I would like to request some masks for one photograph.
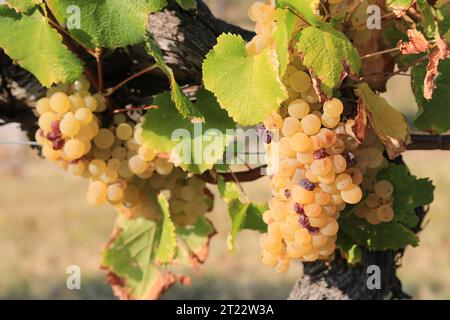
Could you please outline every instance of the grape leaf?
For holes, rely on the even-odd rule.
[[[362,251],[361,247],[354,243],[351,238],[350,238],[341,230],[339,230],[338,237],[336,241],[336,245],[337,247],[341,252],[343,256],[347,259],[348,263],[353,264],[355,264],[361,261],[362,257]]]
[[[11,8],[15,9],[18,13],[28,12],[41,2],[43,2],[40,0],[5,0],[6,4]]]
[[[177,3],[185,10],[195,9],[197,6],[197,2],[194,0],[176,0]]]
[[[298,20],[297,16],[290,11],[285,9],[276,9],[276,22],[277,20],[276,28],[273,33],[273,40],[276,45],[280,67],[280,75],[282,78],[285,73],[287,66],[289,62],[289,50],[290,44],[294,36],[295,27]]]
[[[149,38],[147,41],[146,49],[149,54],[154,57],[155,60],[160,69],[164,72],[169,79],[171,88],[171,97],[176,107],[180,113],[184,117],[194,120],[202,118],[202,115],[190,100],[184,93],[181,88],[176,81],[173,71],[166,63],[163,57],[163,55],[157,43],[153,39]]]
[[[292,10],[302,17],[309,24],[314,26],[318,26],[324,24],[323,19],[324,18],[319,15],[320,3],[321,0],[276,0],[276,8],[288,8]]]
[[[409,129],[406,118],[404,115],[389,105],[385,99],[375,94],[366,83],[360,83],[355,91],[355,92],[362,102],[363,106],[366,110],[369,122],[373,130],[384,144],[388,153],[391,158],[395,158],[401,153],[406,150],[406,146],[410,141]]]
[[[197,94],[197,100],[195,107],[204,115],[205,123],[194,123],[182,117],[171,100],[168,91],[159,95],[154,99],[154,103],[158,108],[147,112],[143,128],[144,128],[143,138],[146,145],[160,152],[171,153],[172,159],[183,168],[188,171],[195,173],[201,173],[212,168],[215,163],[223,157],[224,150],[235,136],[225,131],[235,128],[235,123],[230,119],[225,111],[221,109],[213,95],[205,90],[200,90]]]
[[[434,187],[432,183],[429,179],[419,179],[415,176],[410,174],[408,169],[406,166],[391,164],[387,168],[383,169],[378,175],[378,180],[389,180],[394,186],[394,192],[393,196],[394,200],[394,211],[395,213],[394,220],[412,228],[417,226],[418,218],[414,210],[416,208],[430,204],[433,200]]]
[[[157,237],[159,243],[155,258],[155,260],[158,264],[163,263],[163,264],[167,263],[171,261],[175,254],[177,245],[176,242],[176,238],[175,227],[170,217],[169,204],[167,200],[163,195],[159,195],[158,200],[161,210],[163,214],[163,218],[160,224],[160,235],[161,236]]]
[[[122,298],[129,299],[156,299],[174,283],[187,281],[184,276],[175,276],[156,267],[161,263],[170,263],[175,255],[177,246],[175,228],[170,218],[167,199],[161,194],[158,199],[163,214],[161,221],[156,222],[145,218],[127,219],[122,215],[117,219],[116,230],[103,252],[102,267],[108,270],[108,279],[113,287],[115,294]]]
[[[435,16],[434,8],[430,5],[429,5],[427,0],[417,0],[416,5],[418,10],[421,14],[419,15],[421,20],[419,25],[423,28],[425,34],[429,37],[435,37],[438,26]]]
[[[217,181],[218,179],[218,190],[220,194],[221,198],[222,198],[227,202],[229,202],[233,200],[239,199],[241,193],[236,183],[229,182],[225,182],[224,178],[222,176],[218,176]]]
[[[386,4],[394,10],[405,10],[409,9],[412,5],[413,4],[413,0],[387,0],[386,3]]]
[[[276,111],[287,97],[287,92],[279,77],[278,62],[269,49],[256,56],[247,56],[245,41],[240,36],[229,34],[222,34],[218,39],[218,43],[208,54],[203,64],[203,78],[206,89],[214,93],[221,107],[227,110],[230,115],[240,125],[254,125],[263,121],[269,113]]]
[[[310,71],[315,83],[315,88],[322,101],[326,98],[332,97],[333,89],[337,88],[346,76],[356,77],[360,71],[361,65],[361,60],[356,49],[345,35],[331,27],[328,26],[320,28],[314,27],[309,27],[302,30],[299,34],[299,40],[297,44],[297,48],[303,57],[303,63]]]
[[[267,232],[267,226],[262,218],[264,212],[268,210],[267,204],[243,203],[240,199],[240,192],[235,182],[224,182],[223,177],[219,176],[218,181],[219,192],[227,204],[228,208],[228,213],[230,217],[232,225],[231,226],[231,230],[227,240],[228,247],[230,251],[234,250],[236,238],[238,233],[243,230],[249,230],[258,231],[261,233]]]
[[[177,251],[174,262],[176,262],[189,267],[197,267],[205,262],[208,256],[210,239],[216,234],[216,230],[210,221],[204,217],[199,219],[195,226],[181,227],[177,227],[176,231],[178,240]]]
[[[416,100],[419,106],[419,110],[414,121],[414,125],[419,129],[423,131],[429,131],[435,133],[442,133],[450,130],[450,115],[448,107],[448,102],[450,98],[450,59],[440,61],[438,68],[440,74],[435,80],[436,87],[433,92],[433,97],[431,101],[424,98],[424,82],[427,71],[427,61],[413,67],[412,72],[412,86]]]
[[[79,78],[83,71],[83,66],[81,61],[63,45],[62,38],[54,29],[50,27],[45,18],[40,14],[39,10],[35,9],[26,14],[19,14],[3,4],[0,8],[0,46],[10,58],[17,62],[25,69],[35,75],[42,85],[49,87],[55,83],[64,82],[72,82]]]
[[[227,242],[229,250],[234,250],[236,238],[238,233],[243,230],[251,230],[258,231],[261,233],[267,232],[267,226],[264,222],[262,218],[263,213],[268,210],[266,204],[258,204],[250,203],[244,204],[237,199],[228,203],[228,213],[232,221],[231,231],[228,237]]]
[[[339,224],[342,231],[358,245],[367,247],[370,250],[384,251],[389,249],[396,250],[406,247],[407,245],[418,246],[419,240],[415,233],[400,223],[394,221],[377,225],[371,225],[364,219],[360,219],[353,214],[347,215],[343,214],[339,220]]]
[[[146,27],[149,13],[158,11],[167,4],[167,0],[130,0],[126,1],[118,0],[78,0],[75,4],[73,0],[47,0],[47,4],[57,19],[59,23],[65,24],[72,19],[77,20],[77,11],[72,9],[79,7],[79,15],[80,28],[69,28],[72,36],[89,48],[110,48],[112,49],[129,45],[144,43],[146,36]]]

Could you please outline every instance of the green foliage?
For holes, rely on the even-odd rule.
[[[157,268],[160,264],[167,264],[172,262],[178,249],[175,226],[171,220],[169,210],[169,205],[165,196],[159,195],[158,200],[162,215],[160,221],[152,221],[145,218],[130,219],[120,216],[116,224],[118,229],[109,242],[103,254],[102,262],[102,266],[110,271],[116,277],[122,279],[120,285],[122,290],[126,291],[128,298],[137,299],[142,299],[157,298],[166,285],[170,285],[173,280],[165,279],[165,273]]]
[[[338,249],[339,249],[341,253],[347,260],[350,264],[355,264],[361,261],[362,257],[362,251],[361,247],[356,244],[341,230],[338,234],[338,237],[336,241],[336,245]]]
[[[299,34],[299,40],[297,44],[297,48],[304,57],[303,63],[311,72],[312,76],[319,80],[321,90],[326,97],[331,97],[333,93],[333,89],[335,89],[340,85],[344,75],[348,73],[351,75],[357,75],[361,67],[361,61],[358,53],[353,45],[345,35],[329,26],[320,28],[316,27],[308,27],[302,30]]]
[[[145,42],[146,34],[146,27],[149,13],[160,10],[167,4],[166,0],[130,0],[126,1],[116,0],[78,0],[76,4],[80,9],[80,29],[73,29],[69,30],[72,37],[90,48],[110,48],[112,49]],[[47,4],[59,22],[65,24],[71,18],[75,11],[68,10],[75,3],[71,0],[48,0]]]
[[[240,125],[254,125],[262,122],[269,113],[276,111],[287,97],[287,92],[279,77],[278,64],[268,48],[257,56],[248,56],[246,50],[246,44],[240,35],[222,34],[218,39],[218,43],[208,54],[203,64],[203,78],[206,89],[214,93],[221,107],[227,110],[230,115]]]
[[[188,10],[193,9],[197,7],[197,4],[196,0],[176,0],[176,1],[184,10]]]
[[[216,234],[216,230],[210,221],[205,218],[200,218],[195,226],[183,227],[178,226],[176,230],[177,236],[177,250],[174,262],[189,267],[198,267],[198,263],[204,263],[207,257],[210,238]]]
[[[434,187],[428,179],[419,179],[409,173],[406,166],[390,164],[388,167],[380,172],[378,178],[390,181],[394,186],[394,220],[388,223],[382,223],[378,225],[371,225],[364,219],[359,218],[352,212],[352,208],[347,209],[341,216],[339,222],[341,230],[354,244],[366,247],[370,250],[377,250],[381,251],[390,249],[395,250],[403,248],[409,245],[416,246],[420,243],[416,235],[410,228],[416,227],[418,220],[414,208],[426,205],[432,203]],[[348,248],[349,246],[348,241],[342,245]]]
[[[392,8],[392,9],[401,10],[405,10],[411,7],[413,3],[413,0],[387,0],[386,2],[388,6]]]
[[[0,8],[0,47],[4,49],[7,55],[17,62],[24,68],[33,73],[36,77],[44,86],[49,87],[55,83],[62,83],[75,81],[81,74],[83,70],[83,66],[80,60],[63,45],[61,36],[52,28],[49,25],[45,18],[40,14],[39,10],[35,9],[26,14],[19,14],[3,5]]]
[[[320,7],[320,0],[276,0],[276,6],[280,8],[289,8],[295,12],[311,25],[315,26],[324,25],[323,18],[318,14],[317,14]]]
[[[190,135],[186,137],[187,147],[191,149],[190,156],[185,158],[179,159],[182,167],[187,170],[196,173],[201,173],[212,168],[217,161],[222,158],[225,149],[234,137],[226,132],[226,130],[235,128],[234,122],[230,119],[225,111],[221,109],[213,95],[205,90],[200,90],[197,94],[197,100],[195,107],[204,115],[205,123],[194,123],[182,117],[171,100],[168,91],[159,95],[154,99],[154,103],[159,108],[147,111],[145,123],[143,127],[144,131],[143,135],[144,143],[149,147],[162,152],[180,154],[178,149],[172,150],[177,146],[184,147],[186,144],[180,145],[179,137],[172,141],[172,136],[175,130],[179,130],[186,129],[182,132]],[[207,153],[212,158],[203,157],[205,149],[211,151]],[[219,129],[221,137],[216,138],[219,134],[218,130],[206,132],[210,129]],[[219,138],[224,143],[218,144]],[[221,148],[215,149],[216,145]]]
[[[176,238],[175,227],[170,217],[169,204],[166,198],[161,194],[158,199],[162,213],[163,218],[160,224],[160,236],[158,237],[159,243],[157,252],[155,260],[161,263],[165,264],[171,261],[175,254],[176,248]]]
[[[436,133],[442,133],[450,130],[450,116],[448,104],[450,97],[450,60],[446,59],[441,61],[438,68],[440,73],[435,82],[438,87],[434,90],[432,100],[428,100],[424,98],[424,81],[427,70],[427,62],[424,62],[412,68],[412,86],[416,100],[419,106],[419,111],[414,121],[415,126],[420,130],[429,131]]]
[[[219,191],[222,197],[226,202],[228,206],[228,213],[230,217],[232,225],[231,226],[231,230],[227,241],[229,250],[234,250],[236,238],[238,233],[243,230],[250,230],[259,231],[261,234],[267,232],[267,226],[262,218],[264,212],[268,210],[267,204],[258,204],[246,202],[245,203],[240,200],[240,193],[235,182],[224,182],[223,178],[219,176]]]
[[[171,90],[171,98],[175,105],[177,109],[183,117],[191,119],[196,119],[203,118],[201,114],[198,110],[184,93],[181,88],[176,81],[173,71],[166,63],[163,57],[163,55],[159,47],[156,42],[152,39],[148,39],[147,42],[146,49],[149,54],[154,57],[156,62],[158,66],[165,74],[168,78],[170,82]]]
[[[298,20],[297,16],[290,11],[285,9],[277,9],[276,12],[277,27],[273,33],[273,39],[275,43],[277,48],[277,52],[280,66],[280,76],[282,77],[285,73],[287,66],[289,62],[289,47],[292,40],[295,34],[295,26]]]
[[[395,250],[403,248],[409,245],[416,246],[419,244],[419,240],[415,233],[400,223],[395,222],[383,223],[379,225],[370,225],[365,219],[361,219],[352,214],[340,218],[339,224],[342,231],[358,245],[364,246],[370,250],[375,250],[382,251],[391,249]]]
[[[417,0],[416,4],[419,12],[421,13],[420,18],[420,26],[423,30],[426,36],[433,38],[436,34],[437,29],[438,25],[435,19],[435,11],[433,7],[426,1],[428,0]]]
[[[18,12],[27,12],[34,8],[36,5],[42,2],[41,0],[5,0],[6,4],[11,8],[15,9]]]

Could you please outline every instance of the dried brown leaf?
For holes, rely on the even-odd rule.
[[[437,40],[437,47],[433,49],[433,50],[429,55],[429,62],[427,66],[427,71],[424,82],[424,97],[428,100],[432,100],[433,92],[436,87],[435,80],[439,74],[438,70],[439,62],[444,59],[448,58],[450,55],[450,51],[447,44],[444,40],[437,36],[436,42]]]
[[[428,49],[429,43],[421,32],[415,29],[408,29],[407,33],[409,40],[410,41],[399,41],[398,46],[398,47],[402,54],[416,54],[428,51]]]

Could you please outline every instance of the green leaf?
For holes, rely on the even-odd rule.
[[[184,117],[191,119],[198,119],[202,118],[202,115],[190,100],[184,93],[181,88],[176,81],[173,71],[166,63],[163,57],[163,55],[157,43],[153,39],[149,38],[147,41],[146,49],[149,54],[153,56],[158,66],[166,75],[169,79],[171,88],[171,98],[179,112]]]
[[[386,147],[388,153],[391,158],[395,158],[401,153],[406,150],[406,144],[410,143],[409,127],[405,116],[394,108],[383,98],[374,93],[366,83],[360,83],[355,91],[355,92],[362,101],[362,103],[367,113],[371,127]]]
[[[289,63],[289,47],[292,40],[294,36],[295,31],[295,27],[298,20],[297,16],[289,10],[283,9],[276,9],[276,22],[277,20],[276,28],[273,33],[273,40],[276,45],[280,67],[280,75],[282,78],[285,73],[287,66]]]
[[[177,3],[185,10],[195,9],[197,7],[197,3],[196,0],[176,0]]]
[[[151,244],[154,240],[156,232],[156,224],[152,221],[142,218],[134,220],[122,221],[120,232],[110,242],[103,254],[102,266],[118,277],[124,279],[124,287],[128,288],[132,296],[138,299],[143,298],[151,294],[152,288],[158,273],[156,269],[151,263],[151,257],[153,248]]]
[[[230,217],[232,225],[231,226],[231,230],[227,240],[229,251],[234,250],[235,241],[238,233],[243,230],[250,230],[259,231],[261,234],[267,232],[267,226],[263,219],[264,212],[268,210],[267,204],[243,203],[240,199],[241,193],[236,183],[232,182],[224,182],[223,178],[219,176],[218,181],[218,187],[220,195],[228,205],[228,213]]]
[[[5,0],[6,4],[11,8],[15,9],[17,13],[18,12],[28,12],[41,2],[41,0]]]
[[[321,93],[327,97],[332,97],[333,89],[338,88],[345,75],[355,76],[359,73],[361,66],[361,60],[356,49],[346,36],[342,33],[328,26],[322,28],[312,27],[305,28],[300,32],[297,47],[300,53],[304,56],[303,63],[310,71],[313,77],[317,79],[320,84]]]
[[[221,198],[222,198],[227,202],[229,202],[233,200],[239,199],[240,195],[240,191],[236,183],[232,182],[225,182],[224,178],[222,176],[218,176],[218,188]]]
[[[50,27],[45,18],[36,9],[27,14],[17,14],[14,10],[2,5],[0,8],[0,46],[10,58],[17,62],[23,67],[35,75],[42,85],[49,87],[55,83],[59,83],[72,82],[79,78],[83,71],[83,66],[80,60],[62,44],[62,38],[54,29]]]
[[[428,4],[427,0],[417,0],[416,4],[418,10],[421,14],[419,15],[421,19],[420,23],[419,25],[423,28],[424,32],[427,37],[433,37],[436,35],[436,31],[438,26],[435,16],[435,12],[433,7],[432,6]]]
[[[370,250],[384,251],[389,249],[396,250],[406,247],[407,245],[418,246],[419,240],[415,233],[400,223],[394,221],[377,225],[371,225],[364,219],[360,219],[353,214],[349,215],[342,215],[339,222],[340,227],[345,234],[359,245],[367,247]]]
[[[434,133],[442,133],[450,130],[450,114],[448,105],[448,101],[450,101],[450,59],[441,60],[438,68],[440,73],[435,82],[437,86],[434,90],[432,100],[428,100],[424,98],[424,82],[427,70],[427,61],[413,67],[412,72],[412,86],[416,100],[419,106],[419,111],[414,120],[414,125],[419,129],[423,131],[430,131]]]
[[[337,248],[341,251],[342,255],[347,259],[348,263],[353,264],[355,264],[361,261],[362,257],[362,251],[361,247],[354,243],[351,238],[349,238],[341,229],[338,234],[338,239],[337,237],[336,244]]]
[[[402,223],[409,227],[417,227],[418,219],[414,209],[418,207],[430,204],[433,200],[433,193],[435,188],[429,179],[419,179],[415,176],[410,174],[408,169],[406,166],[391,164],[387,168],[383,169],[378,175],[378,180],[389,180],[394,186],[394,192],[393,196],[394,200],[394,221]]]
[[[198,220],[195,226],[181,227],[177,227],[178,244],[175,261],[183,265],[191,267],[195,267],[205,262],[208,255],[210,239],[216,234],[216,230],[210,221],[203,217]]]
[[[159,95],[154,99],[154,103],[159,108],[147,111],[143,128],[144,128],[143,138],[146,145],[158,151],[168,153],[172,153],[173,160],[180,163],[182,168],[193,173],[201,173],[212,168],[215,163],[223,157],[224,150],[233,138],[232,134],[227,133],[227,129],[235,129],[235,123],[230,119],[225,111],[221,109],[213,95],[205,90],[200,90],[197,94],[197,100],[195,107],[204,115],[205,123],[194,123],[182,117],[171,100],[168,91]]]
[[[245,41],[240,36],[229,34],[222,34],[218,39],[218,43],[208,54],[203,64],[203,78],[206,89],[214,93],[221,107],[227,110],[237,123],[243,125],[254,125],[263,121],[269,113],[277,111],[283,101],[287,99],[287,92],[280,79],[278,68],[278,62],[269,49],[256,56],[247,56]]]
[[[234,250],[235,241],[238,233],[243,230],[249,230],[258,231],[261,233],[267,232],[267,226],[263,220],[263,216],[264,212],[268,210],[267,204],[257,204],[251,203],[243,204],[239,199],[235,199],[228,203],[228,213],[232,221],[231,230],[227,240],[229,250]]]
[[[412,6],[413,2],[413,0],[387,0],[386,2],[389,7],[395,10],[406,10]]]
[[[115,294],[128,299],[154,299],[159,297],[161,293],[174,283],[182,279],[158,269],[156,265],[165,264],[172,262],[177,250],[175,227],[171,220],[166,198],[161,194],[158,199],[163,214],[161,220],[156,222],[145,218],[128,219],[121,215],[116,222],[117,229],[103,252],[102,267],[110,272],[109,280],[115,289]]]
[[[126,1],[118,0],[78,0],[75,4],[73,0],[47,0],[47,4],[59,22],[65,24],[77,18],[77,11],[71,9],[75,8],[74,5],[78,6],[80,15],[79,20],[80,24],[80,28],[69,28],[72,36],[89,48],[115,48],[144,43],[146,36],[146,27],[149,13],[159,10],[167,4],[167,0],[130,0]]]
[[[169,263],[172,259],[175,254],[176,248],[177,247],[176,238],[175,227],[171,219],[169,209],[169,204],[167,200],[164,195],[159,195],[158,200],[163,214],[163,218],[160,224],[160,228],[161,232],[159,240],[159,244],[155,260],[161,263]]]
[[[276,8],[288,8],[292,10],[302,17],[306,21],[311,25],[316,26],[324,25],[323,18],[319,13],[320,5],[320,0],[276,0]]]

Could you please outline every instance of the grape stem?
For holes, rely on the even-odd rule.
[[[262,166],[246,171],[241,172],[225,173],[215,173],[218,175],[222,176],[225,182],[229,182],[236,181],[235,178],[240,182],[250,182],[255,181],[265,176],[263,171],[266,166]],[[197,177],[206,182],[212,184],[217,184],[218,182],[216,178],[209,172],[206,172],[200,175],[197,175]]]
[[[394,52],[399,51],[399,48],[392,48],[390,49],[389,49],[372,53],[361,57],[362,60],[367,59],[375,56],[384,54]]]
[[[247,201],[248,202],[249,200],[247,199],[249,199],[241,183],[241,180],[239,180],[235,173],[232,170],[228,169],[228,170],[236,184],[237,184],[240,190]]]
[[[101,94],[103,92],[104,88],[103,72],[102,55],[102,49],[100,48],[96,48],[95,51],[95,57],[97,65],[97,72],[98,86],[98,90]]]
[[[49,15],[47,20],[51,26],[59,31],[64,37],[65,38],[73,39],[72,37],[67,30],[63,28],[54,20],[50,17],[53,17],[53,15]],[[77,43],[79,45],[90,55],[94,57],[95,57],[95,51],[92,50],[88,48],[78,41],[77,41],[74,39]],[[47,7],[48,12],[50,12],[49,8]]]
[[[113,114],[123,113],[133,111],[143,111],[153,109],[157,109],[158,107],[159,106],[151,105],[150,106],[138,107],[132,107],[128,108],[116,109],[113,111]]]
[[[104,94],[105,97],[111,96],[113,94],[128,83],[137,78],[149,72],[150,72],[158,67],[156,63],[147,67],[132,75],[115,86],[106,90]]]

